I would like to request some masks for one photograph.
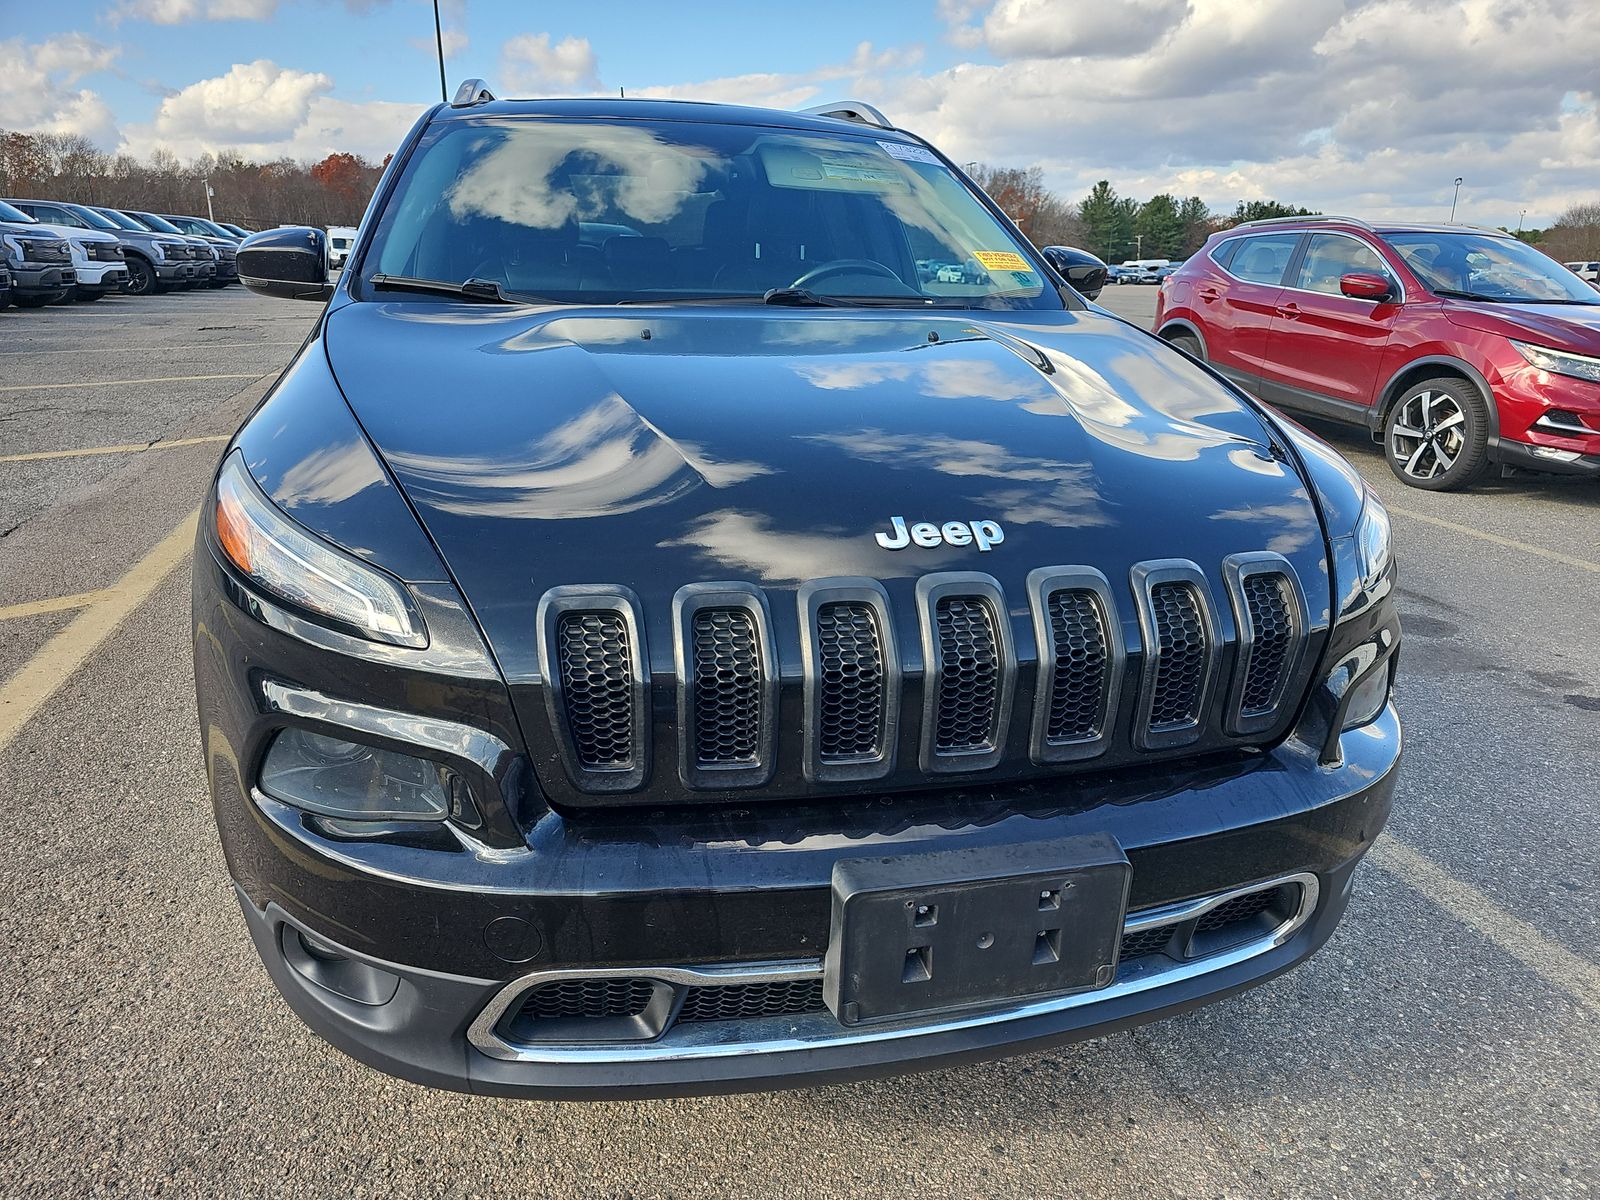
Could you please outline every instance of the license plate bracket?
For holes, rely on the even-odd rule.
[[[1035,843],[901,856],[848,859],[835,864],[832,876],[832,923],[824,973],[824,999],[835,1016],[845,1026],[1035,997],[1088,991],[1109,985],[1115,975],[1131,871],[1126,855],[1110,835],[1094,834]]]

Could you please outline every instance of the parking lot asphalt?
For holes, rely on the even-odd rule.
[[[0,929],[9,985],[0,990],[0,1196],[818,1196],[1587,1196],[1600,1189],[1600,635],[1592,600],[1600,580],[1600,487],[1523,477],[1492,481],[1465,495],[1433,496],[1400,486],[1369,442],[1325,429],[1395,512],[1405,630],[1400,695],[1409,742],[1390,832],[1358,875],[1348,918],[1326,948],[1301,969],[1240,997],[1129,1033],[989,1065],[790,1093],[669,1101],[566,1105],[474,1099],[405,1084],[359,1065],[310,1035],[274,992],[250,945],[226,878],[202,776],[189,670],[186,530],[225,438],[288,360],[316,317],[316,306],[263,300],[235,289],[0,315],[0,789],[11,815],[0,843]],[[1108,288],[1104,305],[1148,324],[1154,288]]]

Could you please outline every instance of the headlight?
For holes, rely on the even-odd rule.
[[[1545,371],[1600,383],[1600,359],[1520,342],[1513,340],[1512,344],[1529,364]]]
[[[1390,518],[1384,506],[1375,493],[1368,489],[1365,494],[1363,509],[1356,528],[1355,543],[1363,589],[1372,589],[1392,562],[1392,530]]]
[[[225,462],[217,482],[215,514],[217,535],[222,551],[235,568],[268,593],[319,616],[346,626],[369,640],[422,649],[428,644],[427,629],[401,583],[311,535],[286,518],[255,485],[236,450]]]
[[[355,820],[409,819],[444,820],[449,810],[449,782],[452,772],[436,763],[418,757],[293,728],[282,731],[272,743],[260,770],[260,786],[268,795],[300,809]]]
[[[4,256],[10,262],[20,266],[25,259],[19,241],[10,235],[0,236],[0,245],[3,249]]]

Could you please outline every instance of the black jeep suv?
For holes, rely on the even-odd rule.
[[[344,274],[331,285],[319,230],[269,230],[243,243],[239,271],[254,291],[328,302],[314,333],[222,458],[195,553],[194,648],[204,751],[226,859],[260,957],[290,1005],[325,1038],[373,1066],[428,1084],[489,1093],[585,1097],[779,1087],[971,1060],[1107,1032],[1225,996],[1295,966],[1326,941],[1344,909],[1354,869],[1387,819],[1402,735],[1388,697],[1398,641],[1388,518],[1349,465],[1181,352],[1085,303],[943,154],[860,103],[795,113],[661,101],[498,101],[477,81],[418,121],[384,173]],[[919,273],[918,261],[979,264],[961,272]]]

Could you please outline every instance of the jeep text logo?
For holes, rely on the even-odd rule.
[[[890,532],[878,532],[875,536],[877,543],[885,549],[896,550],[904,548],[911,544],[926,548],[933,548],[945,544],[953,546],[976,545],[980,551],[987,551],[1004,541],[1003,528],[993,520],[957,521],[947,522],[942,525],[921,522],[908,526],[903,516],[893,516],[890,522]]]

